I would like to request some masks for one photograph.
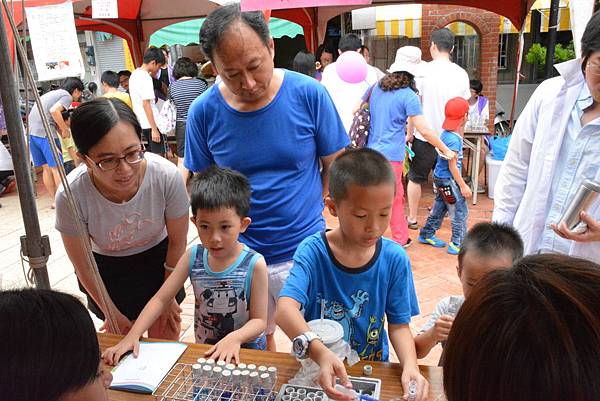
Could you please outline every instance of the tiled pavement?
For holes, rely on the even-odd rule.
[[[413,319],[411,326],[415,332],[425,323],[437,302],[442,297],[461,293],[460,284],[456,274],[456,256],[447,255],[445,248],[437,249],[430,246],[416,243],[417,230],[409,232],[414,242],[407,250],[411,260],[414,279],[421,311],[421,315]],[[4,288],[24,285],[18,246],[20,237],[24,232],[17,194],[12,193],[0,198],[0,237],[0,285]],[[50,202],[45,193],[40,179],[37,186],[40,196],[38,200],[38,212],[42,233],[50,236],[52,251],[48,264],[51,287],[80,296],[73,270],[62,246],[59,235],[54,228],[54,211],[49,208]],[[188,295],[183,304],[183,324],[181,336],[182,340],[193,342],[193,294],[189,284],[187,290]],[[480,195],[477,206],[469,205],[469,226],[481,221],[490,221],[493,202],[484,195]],[[419,223],[423,224],[428,213],[427,207],[431,205],[433,197],[429,186],[423,186],[424,192],[419,211]],[[279,351],[290,352],[290,342],[282,332],[278,330],[276,338]],[[436,365],[441,351],[439,345],[420,363]],[[450,226],[447,218],[438,235],[446,242],[450,237]],[[191,226],[188,238],[189,243],[197,242],[197,235]],[[338,221],[325,213],[329,227],[335,227]]]

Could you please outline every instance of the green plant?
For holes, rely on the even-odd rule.
[[[545,67],[546,60],[547,48],[537,43],[533,43],[526,55],[526,60],[528,64],[537,65],[538,72],[543,72]],[[556,44],[554,54],[553,60],[555,64],[570,60],[575,58],[574,45],[572,41],[565,47],[560,44]]]

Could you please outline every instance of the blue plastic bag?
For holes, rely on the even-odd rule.
[[[495,160],[503,161],[506,155],[512,134],[507,136],[494,136],[489,139],[490,146],[492,154],[492,158]]]

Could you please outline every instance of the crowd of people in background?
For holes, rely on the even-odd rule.
[[[420,48],[401,46],[384,74],[369,64],[371,53],[356,34],[343,35],[336,50],[321,44],[315,55],[303,50],[294,57],[292,71],[274,67],[274,44],[262,12],[242,12],[238,3],[218,7],[205,19],[200,31],[200,45],[218,79],[211,86],[202,78],[197,64],[184,56],[173,63],[167,48],[147,48],[141,66],[133,71],[103,72],[101,95],[77,78],[66,79],[61,88],[45,93],[29,115],[30,146],[33,165],[41,168],[45,188],[56,204],[56,225],[91,311],[101,320],[112,314],[125,338],[102,355],[111,364],[127,351],[139,352],[139,338],[146,330],[153,338],[178,339],[184,282],[189,278],[195,291],[195,341],[213,345],[206,355],[238,363],[240,348],[276,350],[273,334],[277,323],[293,341],[296,358],[312,358],[320,367],[318,381],[330,398],[350,401],[349,396],[335,388],[335,378],[348,385],[345,365],[311,332],[307,322],[320,316],[325,305],[325,318],[345,315],[344,338],[362,359],[388,361],[391,344],[401,363],[401,382],[406,394],[410,381],[418,383],[418,401],[427,399],[428,384],[416,365],[438,342],[443,345],[444,387],[449,401],[493,399],[503,400],[562,399],[565,388],[577,388],[571,399],[588,400],[600,398],[600,388],[594,379],[584,380],[581,372],[597,372],[600,340],[600,199],[579,216],[588,226],[581,234],[558,222],[584,180],[600,181],[600,160],[597,143],[600,121],[600,12],[592,17],[582,38],[582,58],[556,67],[562,75],[542,83],[518,119],[497,186],[493,220],[467,228],[469,186],[463,177],[463,137],[468,120],[489,118],[489,105],[481,82],[452,61],[454,35],[446,28],[432,32],[429,51],[433,61],[423,62]],[[442,299],[426,325],[413,337],[408,324],[420,312],[407,247],[412,243],[409,232],[420,228],[417,241],[457,256],[457,273],[464,293]],[[66,295],[26,290],[0,294],[0,327],[34,316],[27,306],[35,303],[50,314],[72,313],[64,327],[77,323],[86,329],[72,339],[85,348],[98,348],[89,320],[81,317],[82,306]],[[64,371],[80,370],[68,385],[48,387],[58,396],[84,391],[102,392],[110,375],[97,370],[101,355],[93,351],[83,366],[69,364]],[[350,150],[350,131],[357,108],[369,104],[370,130],[366,147]],[[368,65],[361,82],[347,82],[336,67],[345,52],[358,52]],[[210,295],[225,279],[235,294],[235,311],[213,312]],[[173,103],[176,164],[172,163],[168,134],[159,130],[160,108]],[[432,174],[436,195],[428,218],[420,224],[416,216],[423,186]],[[93,257],[110,298],[103,300],[93,281],[80,236],[92,245]],[[58,175],[58,164],[63,162],[85,232],[81,234]],[[27,341],[33,351],[49,346],[39,336],[31,340],[0,329],[0,346]],[[452,235],[448,242],[436,235],[446,215],[451,219]],[[186,250],[189,221],[195,226],[201,243]],[[340,226],[326,231],[323,209],[338,220]],[[30,362],[26,354],[16,356],[11,366],[18,370]],[[0,193],[12,184],[2,180],[5,167],[0,159]],[[41,117],[45,113],[52,133],[48,140]],[[0,391],[17,391],[7,379]],[[57,159],[51,147],[62,150]],[[383,238],[389,226],[392,238]]]

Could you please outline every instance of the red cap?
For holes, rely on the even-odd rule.
[[[461,126],[463,122],[463,118],[467,114],[469,110],[469,106],[467,101],[463,98],[459,97],[456,97],[451,99],[446,103],[445,108],[445,119],[443,123],[442,128],[449,131],[455,131]]]

